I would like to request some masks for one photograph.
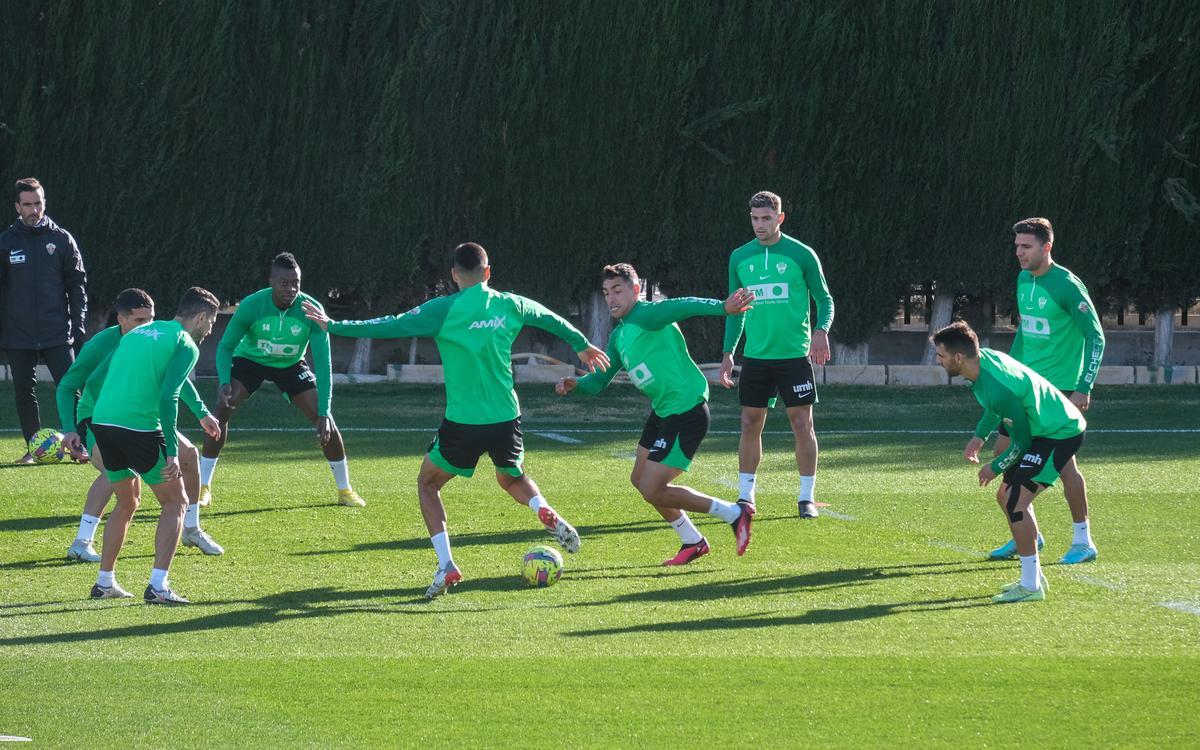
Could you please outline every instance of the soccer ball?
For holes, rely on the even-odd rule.
[[[522,574],[525,580],[530,586],[539,587],[549,587],[559,580],[562,574],[563,564],[562,556],[557,549],[543,545],[538,545],[529,549],[525,554],[523,559]]]
[[[28,451],[38,464],[51,464],[63,461],[65,454],[65,448],[62,442],[64,435],[51,428],[43,428],[32,437],[28,445]]]

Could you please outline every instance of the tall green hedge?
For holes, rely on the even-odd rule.
[[[562,307],[593,292],[601,264],[626,259],[671,294],[724,294],[727,252],[750,238],[746,201],[757,189],[783,194],[789,232],[818,249],[837,303],[836,336],[847,343],[862,342],[886,324],[910,283],[933,283],[937,290],[1007,304],[1015,277],[1009,226],[1024,215],[1048,215],[1058,228],[1057,258],[1084,278],[1102,305],[1137,304],[1149,311],[1199,298],[1200,16],[1193,1],[1102,0],[1093,3],[888,1],[870,2],[547,0],[398,3],[391,0],[178,2],[63,0],[8,4],[0,83],[0,173],[7,182],[32,173],[47,185],[50,214],[75,233],[85,252],[98,305],[131,284],[150,288],[166,309],[185,285],[204,284],[231,301],[262,285],[268,257],[285,248],[300,257],[310,292],[335,292],[353,314],[389,311],[445,289],[449,247],[473,238],[493,251],[496,283]],[[697,327],[704,355],[714,353],[720,336],[716,325]]]

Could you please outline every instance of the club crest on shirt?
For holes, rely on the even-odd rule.
[[[1081,301],[1078,306],[1081,313],[1087,314],[1089,311],[1089,305],[1085,302]]]
[[[290,328],[291,336],[299,336],[302,331],[302,326],[298,324],[293,324]]]
[[[786,271],[788,265],[784,262],[778,262],[776,266],[777,273],[782,274]]]
[[[1044,309],[1047,303],[1047,298],[1043,297],[1038,300],[1038,305],[1039,309]]]
[[[57,248],[54,243],[49,243],[44,247],[49,255],[53,256]]]

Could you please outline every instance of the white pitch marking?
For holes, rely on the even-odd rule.
[[[1158,606],[1195,615],[1200,615],[1200,606],[1184,602],[1175,602],[1159,602]]]
[[[541,431],[533,433],[539,436],[559,442],[567,444],[581,444],[584,442],[576,438],[570,437],[559,432],[542,432]]]
[[[832,510],[828,508],[820,508],[819,512],[821,516],[828,516],[837,520],[850,521],[856,521],[857,517]]]

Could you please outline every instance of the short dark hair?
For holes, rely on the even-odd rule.
[[[782,212],[782,200],[777,194],[767,191],[759,191],[752,196],[749,203],[750,208],[770,208],[777,212]]]
[[[288,270],[292,270],[299,271],[299,265],[292,253],[288,252],[281,252],[273,258],[271,266],[272,273],[275,269]]]
[[[488,254],[482,246],[474,242],[467,242],[456,246],[452,254],[452,260],[454,267],[461,271],[470,272],[479,270],[488,266]]]
[[[31,177],[16,180],[14,187],[14,200],[20,202],[20,194],[24,192],[35,192],[44,188],[37,178]]]
[[[619,278],[624,280],[632,286],[640,283],[638,275],[634,267],[628,263],[616,263],[618,264],[606,265],[603,269],[603,278],[605,281]]]
[[[136,288],[130,288],[124,290],[118,294],[114,306],[117,312],[122,313],[128,313],[134,309],[145,308],[152,308],[155,306],[153,300],[149,294],[143,290]]]
[[[936,331],[930,338],[931,342],[935,345],[941,345],[950,353],[960,353],[972,358],[979,356],[979,343],[977,335],[965,321],[959,320]]]
[[[1054,233],[1051,223],[1048,219],[1040,217],[1032,217],[1020,221],[1013,225],[1012,230],[1015,234],[1031,234],[1036,236],[1040,239],[1042,243],[1052,243],[1054,239]]]
[[[218,299],[208,290],[198,287],[191,287],[182,296],[177,307],[176,318],[186,318],[194,316],[199,313],[206,313],[215,315],[220,306]]]

